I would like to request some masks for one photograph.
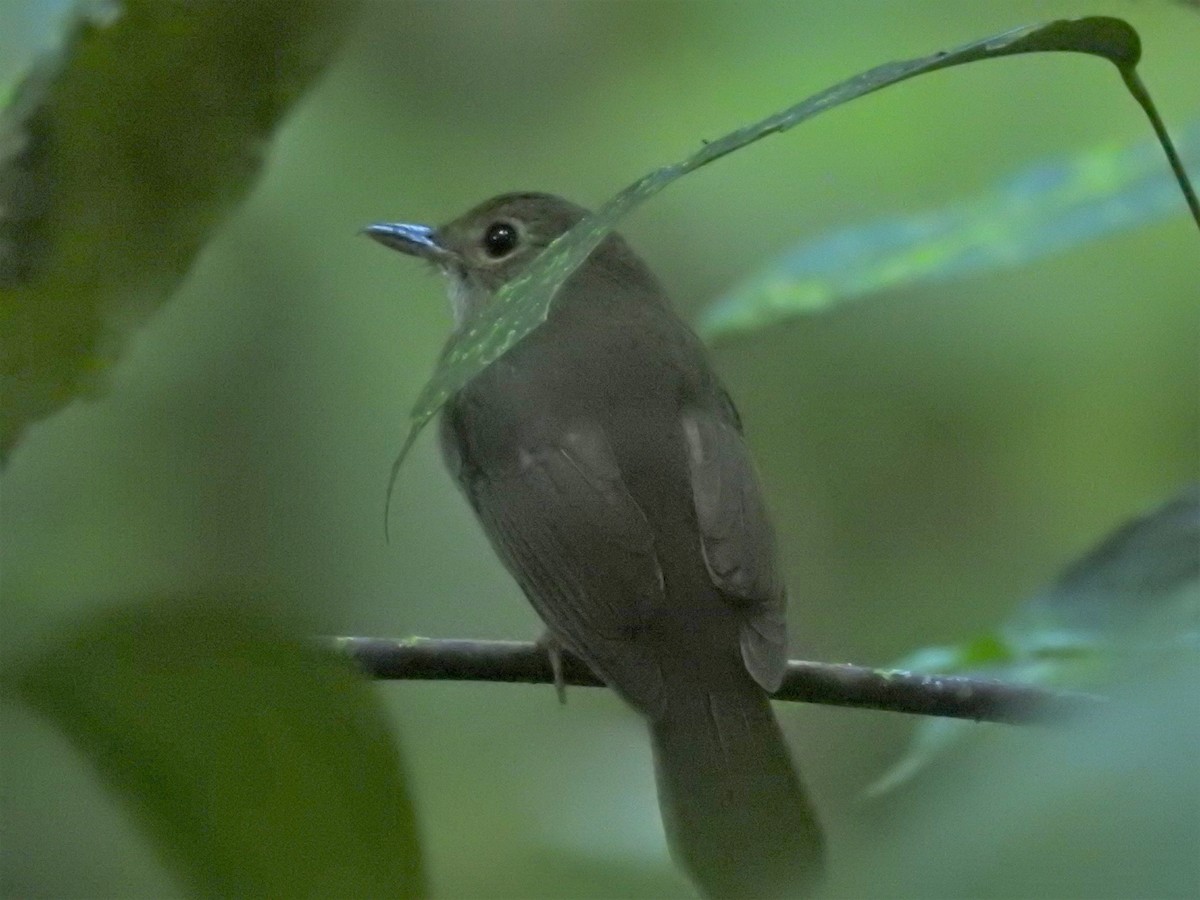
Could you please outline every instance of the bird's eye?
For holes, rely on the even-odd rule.
[[[484,236],[483,245],[487,254],[494,259],[502,258],[512,252],[516,247],[519,241],[519,235],[516,227],[508,222],[496,222],[489,226]]]

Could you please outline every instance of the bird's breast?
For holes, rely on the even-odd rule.
[[[589,429],[600,427],[618,456],[637,463],[640,456],[654,455],[665,441],[676,441],[685,385],[683,374],[668,355],[657,351],[655,335],[619,327],[613,322],[598,322],[589,329],[578,327],[583,323],[550,321],[478,375],[453,401],[453,414],[467,454],[480,463],[518,467],[533,448],[561,443],[582,421]]]

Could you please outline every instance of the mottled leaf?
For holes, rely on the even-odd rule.
[[[698,331],[710,344],[746,334],[888,289],[945,281],[1028,263],[1102,237],[1187,211],[1173,176],[1163,164],[1161,150],[1154,140],[1127,146],[1103,146],[1075,156],[1040,162],[1006,179],[985,194],[949,205],[845,228],[802,244],[707,308],[699,318]],[[1182,158],[1189,168],[1200,171],[1200,120],[1193,120],[1174,134]]]
[[[87,7],[104,11],[76,21],[59,54],[42,61],[15,91],[0,118],[0,455],[8,453],[26,427],[100,384],[98,378],[116,358],[132,327],[162,303],[182,278],[199,250],[254,183],[276,125],[330,58],[357,5],[345,0],[271,0],[168,2],[161,0],[115,0]]]
[[[1033,52],[1078,52],[1104,57],[1116,65],[1128,89],[1142,105],[1163,147],[1199,224],[1200,210],[1171,143],[1135,70],[1141,52],[1139,36],[1123,19],[1091,17],[1023,27],[930,56],[884,64],[826,89],[789,108],[711,141],[679,162],[657,169],[636,181],[547,247],[521,277],[506,284],[493,302],[482,308],[468,325],[452,336],[431,378],[421,392],[410,415],[408,434],[393,466],[391,483],[420,431],[450,397],[544,321],[560,287],[620,219],[680,177],[771,134],[778,133],[851,100],[918,75],[976,61]]]
[[[208,600],[135,604],[93,620],[28,663],[4,672],[4,686],[50,720],[69,738],[123,802],[165,860],[193,895],[236,897],[412,897],[424,895],[417,835],[395,745],[375,694],[344,660],[293,634],[245,602]]]

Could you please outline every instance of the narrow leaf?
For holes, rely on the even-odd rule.
[[[697,323],[700,334],[712,343],[746,334],[883,290],[929,282],[939,282],[1025,264],[1104,236],[1187,211],[1171,173],[1162,166],[1161,151],[1155,142],[1147,141],[1128,146],[1104,146],[1076,156],[1036,164],[1006,179],[984,195],[936,209],[855,226],[806,242],[706,309]],[[1187,166],[1200,170],[1200,120],[1194,120],[1176,134],[1181,154]]]
[[[415,825],[392,736],[370,686],[333,655],[296,636],[247,604],[229,600],[135,604],[87,623],[79,632],[22,667],[4,672],[4,685],[61,729],[125,803],[152,842],[194,895],[233,897],[413,897],[425,895]]]
[[[1126,84],[1147,113],[1177,174],[1183,170],[1175,164],[1175,153],[1134,70],[1140,55],[1140,40],[1133,28],[1121,19],[1092,17],[1022,27],[957,48],[915,59],[884,64],[824,90],[791,107],[715,140],[678,162],[653,171],[629,186],[545,249],[522,277],[505,285],[494,300],[450,340],[429,382],[424,386],[410,415],[409,435],[392,471],[397,472],[415,437],[450,397],[544,321],[560,287],[624,216],[682,176],[762,138],[780,132],[849,101],[916,76],[966,63],[1032,52],[1080,52],[1106,58],[1117,66]],[[1200,210],[1185,178],[1180,183],[1200,224]]]

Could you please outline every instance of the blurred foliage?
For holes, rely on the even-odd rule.
[[[1152,671],[1170,663],[1180,653],[1197,661],[1200,648],[1200,485],[1193,485],[1154,512],[1125,524],[1072,566],[1050,587],[1037,593],[1018,609],[1000,629],[956,645],[921,648],[895,664],[896,669],[943,674],[971,674],[1009,682],[1059,687],[1098,688],[1128,677],[1130,672]],[[928,766],[935,757],[971,732],[971,723],[928,719],[919,724],[906,755],[867,789],[875,797],[902,784]]]
[[[24,434],[3,475],[3,654],[64,663],[63,647],[125,620],[128,596],[287,596],[284,634],[332,633],[529,637],[541,630],[425,444],[414,449],[388,547],[379,528],[380,483],[448,325],[440,283],[378,257],[354,233],[377,219],[443,220],[501,190],[539,188],[588,202],[708,134],[787,106],[795,97],[878,63],[1080,10],[1064,0],[1023,0],[987,6],[932,0],[920,5],[792,3],[449,2],[367,3],[342,55],[279,130],[263,178],[194,259],[187,278],[108,371],[113,390],[65,409]],[[1196,477],[1200,440],[1200,319],[1194,227],[1171,219],[1097,239],[1051,258],[953,283],[908,284],[721,350],[716,360],[747,422],[787,561],[795,655],[873,664],[990,628],[1052,572],[1122,518]],[[838,896],[1180,893],[1194,875],[1194,676],[1174,669],[1123,683],[1112,716],[1058,730],[990,728],[927,777],[865,805],[860,792],[901,751],[909,722],[901,717],[781,704],[778,712],[832,835]],[[805,235],[976,195],[999,174],[1085,146],[1131,144],[1145,134],[1144,118],[1117,99],[1107,67],[1041,54],[922,79],[843,107],[778,142],[762,142],[684,180],[621,226],[688,314]],[[396,684],[370,687],[400,735],[431,893],[443,897],[689,897],[691,889],[667,860],[642,724],[606,692],[575,692],[562,710],[549,689],[503,685]],[[108,723],[75,732],[56,725],[90,687],[82,673],[27,705],[0,701],[0,894],[162,898],[182,891],[140,807],[114,774],[133,757],[89,743]],[[1194,61],[1200,16],[1181,4],[1098,0],[1092,12],[1129,18],[1145,41],[1144,76],[1170,123],[1193,119],[1200,104]],[[146,153],[95,169],[84,222],[104,224],[121,194],[179,176],[169,155]],[[0,4],[0,85],[18,79],[62,0]],[[235,686],[204,664],[189,709],[245,697],[229,727],[287,713],[287,687]],[[120,654],[93,701],[106,704],[114,687],[154,710],[171,702],[148,661]],[[186,50],[174,56],[178,78],[139,85],[151,96],[220,99],[228,81],[183,77],[207,57]],[[330,750],[328,779],[383,772],[392,736],[365,750]],[[260,56],[263,79],[307,53],[307,38],[282,28],[276,38],[297,52]],[[132,113],[100,93],[79,101],[97,123],[85,137]],[[264,739],[281,771],[311,763],[307,739],[280,747]],[[199,117],[194,147],[226,134],[223,124]],[[314,680],[344,678],[313,658]],[[165,603],[156,622],[187,613]]]
[[[285,113],[327,63],[356,11],[355,3],[204,0],[185,4],[155,0],[113,0],[77,17],[59,53],[41,61],[15,91],[0,121],[0,350],[0,457],[6,456],[26,427],[88,390],[117,357],[130,331],[178,285],[202,246],[250,188],[264,160],[268,140]]]
[[[278,623],[248,600],[219,599],[133,604],[95,617],[34,659],[4,673],[4,686],[64,730],[131,810],[194,895],[238,897],[414,897],[424,895],[416,830],[393,742],[376,697],[344,662]]]
[[[698,320],[698,332],[709,342],[750,334],[756,330],[824,310],[837,303],[923,282],[960,278],[997,268],[1026,265],[1044,255],[1065,251],[1108,234],[1145,225],[1163,217],[1187,213],[1180,191],[1156,141],[1144,140],[1129,146],[1104,146],[1079,155],[1038,163],[1004,180],[986,194],[940,208],[845,228],[805,243],[768,266],[765,271],[705,309]],[[1184,162],[1195,172],[1200,172],[1200,120],[1193,120],[1172,135]]]
[[[901,833],[867,866],[844,869],[829,894],[838,897],[1004,898],[1193,898],[1200,883],[1200,856],[1195,853],[1200,790],[1194,752],[1200,737],[1200,719],[1196,714],[1195,687],[1200,670],[1193,655],[1138,674],[1119,686],[1105,708],[1056,729],[1006,729],[957,767],[944,767]]]

